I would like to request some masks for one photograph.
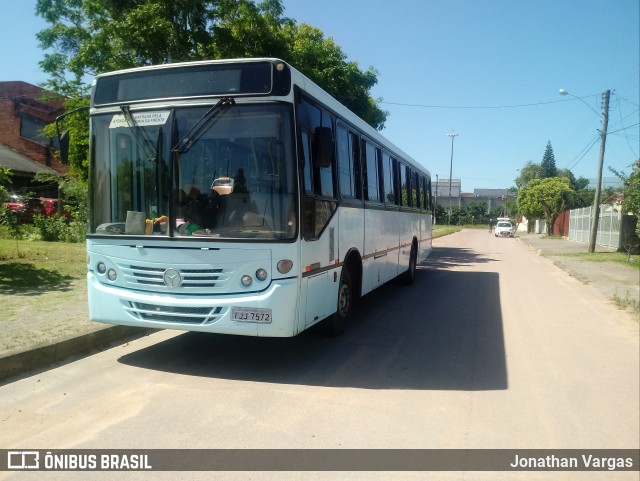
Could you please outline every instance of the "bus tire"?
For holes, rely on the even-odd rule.
[[[338,289],[337,304],[337,308],[335,313],[325,321],[324,326],[326,334],[333,337],[337,336],[345,332],[349,324],[354,305],[355,297],[352,278],[350,270],[345,266],[343,268]]]
[[[417,248],[415,243],[413,243],[410,254],[409,262],[409,266],[408,270],[404,273],[403,277],[403,281],[405,285],[413,285],[415,281],[417,265]]]

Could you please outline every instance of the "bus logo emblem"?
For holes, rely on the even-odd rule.
[[[180,285],[182,280],[180,274],[176,269],[171,268],[164,271],[163,280],[166,286],[170,288],[175,288]]]

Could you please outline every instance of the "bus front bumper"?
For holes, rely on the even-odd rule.
[[[170,329],[250,336],[279,337],[290,337],[297,334],[298,290],[298,278],[272,280],[268,288],[263,291],[249,295],[190,296],[158,294],[142,291],[134,291],[103,284],[89,271],[87,278],[90,320],[103,323],[162,329]]]

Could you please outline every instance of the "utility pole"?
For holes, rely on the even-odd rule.
[[[454,141],[455,137],[460,134],[454,133],[450,133],[446,135],[451,138],[451,155],[450,164],[449,187],[449,205],[448,222],[449,226],[451,223],[452,205],[451,207],[452,201],[451,197],[452,189],[452,169],[453,155]]]
[[[602,126],[600,151],[599,156],[598,170],[596,182],[596,189],[593,209],[592,210],[592,216],[588,250],[589,254],[595,252],[595,249],[599,219],[601,189],[603,164],[607,131],[608,123],[608,115],[610,94],[610,90],[606,90],[603,94],[604,101]]]

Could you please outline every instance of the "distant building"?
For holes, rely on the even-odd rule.
[[[450,206],[457,206],[463,209],[473,202],[482,202],[486,203],[488,212],[490,212],[496,208],[503,205],[508,198],[515,198],[517,194],[506,189],[474,189],[474,193],[468,193],[462,192],[461,185],[461,179],[451,179],[451,195],[449,195],[449,179],[441,179],[433,184],[433,192],[436,203],[446,209]]]
[[[450,206],[461,206],[461,179],[451,179],[451,183],[449,183],[449,179],[440,179],[432,184],[432,188],[435,202],[440,205],[446,208]]]
[[[497,207],[501,206],[510,198],[517,198],[517,192],[511,192],[506,189],[474,189],[472,197],[464,197],[465,201],[463,204],[463,208],[473,202],[485,202],[487,205],[488,212],[492,211]]]
[[[55,196],[56,192],[54,187],[33,184],[32,180],[37,172],[65,173],[68,169],[54,155],[55,140],[45,136],[42,129],[46,125],[55,121],[56,116],[64,112],[62,99],[48,100],[43,98],[47,92],[41,88],[22,81],[0,81],[0,165],[13,173],[11,190],[20,193],[32,192],[39,196]]]

